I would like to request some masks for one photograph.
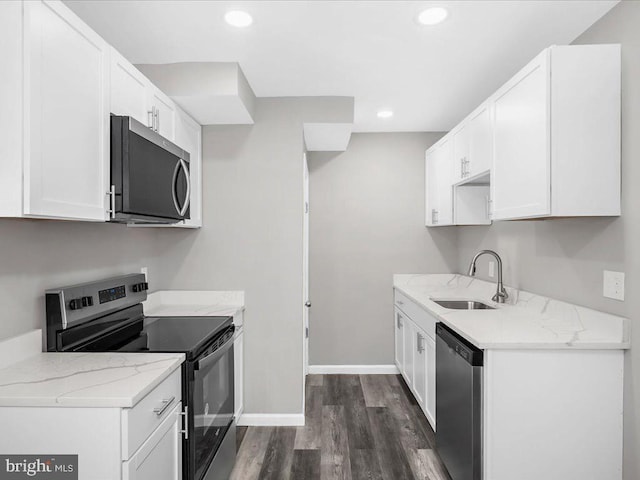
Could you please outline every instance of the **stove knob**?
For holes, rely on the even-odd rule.
[[[93,305],[93,297],[91,296],[84,296],[86,297],[82,297],[82,307],[94,306]]]
[[[78,299],[73,299],[69,301],[69,309],[72,310],[77,310],[82,309],[82,302],[80,298],[76,298]]]
[[[132,287],[133,292],[142,292],[148,290],[148,283],[144,282],[136,284],[135,283]]]

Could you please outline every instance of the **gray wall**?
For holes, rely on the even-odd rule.
[[[310,296],[312,303],[310,318],[310,365],[343,364],[393,364],[392,277],[393,273],[451,272],[456,270],[456,231],[454,227],[427,229],[424,225],[424,151],[443,135],[435,133],[377,133],[373,134],[353,134],[347,152],[339,154],[310,154]]]
[[[255,124],[251,126],[210,126],[203,129],[203,229],[190,235],[168,235],[162,239],[163,277],[167,278],[171,289],[209,289],[242,290],[246,291],[245,334],[245,413],[301,413],[303,385],[302,372],[302,304],[303,150],[302,122],[307,121],[328,121],[343,101],[339,99],[315,98],[258,98],[254,115]]]
[[[46,289],[122,274],[139,272],[142,266],[148,266],[152,290],[161,288],[159,272],[159,259],[157,253],[157,239],[162,233],[156,230],[131,228],[121,225],[77,222],[17,219],[0,219],[0,303],[2,310],[0,321],[0,339],[24,333],[35,328],[45,328],[44,293]]]
[[[624,316],[630,317],[633,348],[626,354],[625,375],[625,447],[624,480],[640,479],[640,359],[640,329],[636,324],[640,307],[640,191],[636,184],[640,176],[640,60],[640,2],[623,1],[577,39],[574,43],[622,43],[622,164],[623,216],[616,219],[576,219],[495,223],[492,227],[465,227],[460,229],[458,271],[465,271],[472,254],[480,248],[494,248],[506,258],[506,282],[528,290]],[[602,298],[602,273],[604,269],[626,271],[626,302]],[[480,271],[487,272],[484,263]]]

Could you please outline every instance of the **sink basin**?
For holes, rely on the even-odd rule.
[[[448,309],[465,310],[476,310],[495,309],[495,308],[486,304],[479,302],[475,301],[463,300],[432,300],[437,304],[443,307]]]

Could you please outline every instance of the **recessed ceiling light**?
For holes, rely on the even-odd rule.
[[[441,7],[434,7],[426,9],[419,14],[418,19],[419,23],[426,25],[435,25],[445,20],[448,16],[448,12],[445,8]]]
[[[389,110],[381,110],[377,112],[377,117],[380,118],[389,118],[393,116],[393,111]]]
[[[253,22],[253,18],[246,12],[238,10],[234,11],[230,11],[225,14],[225,20],[229,25],[240,28],[250,26]]]

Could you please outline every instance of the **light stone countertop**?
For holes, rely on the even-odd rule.
[[[242,313],[245,307],[243,291],[193,291],[171,290],[169,291],[157,291],[148,295],[147,300],[143,303],[145,316],[150,317],[177,316],[233,316],[235,326],[242,326]]]
[[[483,349],[629,349],[630,345],[627,319],[606,313],[567,303],[512,288],[506,287],[509,297],[507,304],[499,305],[490,300],[496,291],[496,284],[466,276],[454,274],[398,274],[393,277],[394,287],[476,346]],[[433,302],[432,299],[444,300],[463,299],[475,300],[494,306],[496,310],[454,310],[445,308]]]
[[[75,353],[66,352],[62,353],[38,353],[0,370],[0,406],[41,407],[132,407],[136,404],[181,365],[185,358],[184,354],[148,353]]]

